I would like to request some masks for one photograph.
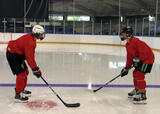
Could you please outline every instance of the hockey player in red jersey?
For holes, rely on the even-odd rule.
[[[152,66],[154,62],[154,55],[150,47],[144,42],[133,36],[133,32],[132,28],[128,26],[123,28],[121,34],[121,39],[122,41],[126,40],[126,42],[127,42],[125,46],[127,51],[127,58],[126,65],[121,71],[121,77],[122,77],[128,74],[128,69],[133,65],[135,68],[133,72],[133,77],[134,87],[135,87],[128,95],[129,98],[133,98],[133,102],[136,103],[146,103],[147,98],[146,95],[146,87],[145,74],[151,72]]]
[[[22,36],[19,38],[15,40],[13,40],[8,43],[7,50],[6,54],[8,62],[12,71],[15,76],[16,74],[16,80],[15,97],[15,101],[18,102],[27,102],[29,98],[27,98],[31,95],[31,91],[29,91],[25,90],[27,82],[27,77],[29,73],[28,67],[27,66],[25,62],[25,59],[32,70],[34,75],[38,78],[41,77],[42,74],[41,71],[37,65],[35,60],[35,56],[36,40],[38,39],[43,40],[44,38],[44,29],[43,27],[39,25],[35,25],[32,30],[32,33],[27,34]]]

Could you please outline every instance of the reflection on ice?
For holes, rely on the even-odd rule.
[[[49,45],[50,48],[39,48],[43,50],[43,51],[38,50],[36,53],[36,58],[37,62],[43,73],[43,75],[49,84],[53,84],[57,85],[52,88],[68,103],[81,102],[81,107],[74,109],[66,108],[49,89],[44,86],[35,86],[44,84],[41,80],[33,77],[31,70],[28,79],[28,84],[32,84],[33,86],[28,86],[27,90],[28,89],[32,91],[32,97],[30,98],[30,102],[38,100],[50,101],[55,102],[57,106],[48,110],[42,110],[44,109],[36,110],[30,110],[24,106],[26,104],[17,104],[13,103],[14,93],[14,86],[4,86],[7,85],[13,85],[15,82],[15,77],[12,75],[7,63],[4,50],[0,52],[0,62],[1,66],[0,71],[0,88],[1,92],[0,97],[0,104],[1,114],[65,114],[108,114],[127,114],[145,114],[159,114],[160,110],[160,96],[159,98],[160,93],[157,88],[160,88],[159,84],[160,80],[159,73],[160,75],[160,64],[156,62],[150,75],[146,76],[147,86],[153,88],[147,88],[147,93],[148,101],[147,99],[148,104],[144,106],[145,105],[135,105],[127,99],[127,94],[132,88],[132,71],[127,76],[123,78],[119,78],[113,82],[111,86],[107,88],[103,88],[102,90],[95,93],[92,91],[85,91],[87,90],[91,90],[96,87],[92,85],[100,85],[104,84],[119,74],[122,68],[125,64],[126,59],[123,53],[121,54],[119,48],[115,47],[105,47],[97,46],[96,49],[101,50],[96,53],[94,48],[90,46],[88,47],[84,46],[84,48],[92,51],[89,53],[84,50],[71,50],[71,48],[74,49],[73,45],[68,47],[70,49],[59,50],[62,49],[62,45]],[[122,48],[121,52],[125,52]],[[63,52],[67,50],[69,52]],[[79,47],[74,46],[79,49]]]

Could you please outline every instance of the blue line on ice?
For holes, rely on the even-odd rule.
[[[51,87],[88,87],[88,84],[50,84]],[[132,88],[133,86],[134,85],[124,84],[109,84],[111,85],[107,85],[106,87],[113,88]],[[47,87],[47,85],[45,84],[27,84],[28,87]],[[0,87],[14,87],[15,85],[16,84],[8,83],[0,83]],[[160,88],[160,85],[147,85],[147,88]],[[92,84],[92,87],[100,87],[104,84]]]

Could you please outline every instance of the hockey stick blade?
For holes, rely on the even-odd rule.
[[[102,88],[98,88],[98,89],[92,91],[95,92],[96,92],[100,89]]]
[[[65,103],[65,106],[68,107],[72,108],[76,107],[80,107],[80,103],[69,104]]]

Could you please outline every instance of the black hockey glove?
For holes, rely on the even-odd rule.
[[[34,75],[38,78],[40,78],[42,76],[41,69],[40,71],[39,67],[32,69]]]
[[[121,70],[121,77],[122,77],[128,74],[128,69],[129,68],[125,67]]]

